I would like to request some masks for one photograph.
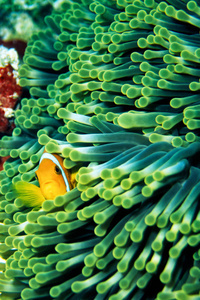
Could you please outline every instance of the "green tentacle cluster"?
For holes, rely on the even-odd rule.
[[[200,4],[194,1],[123,0],[109,1],[62,1],[60,10],[45,18],[47,29],[33,34],[25,53],[24,63],[20,70],[20,85],[29,88],[30,98],[23,99],[15,117],[16,126],[11,137],[4,136],[0,142],[0,152],[2,156],[10,155],[1,173],[0,220],[1,243],[0,254],[7,262],[1,264],[0,292],[5,299],[33,300],[38,298],[63,300],[68,299],[104,299],[117,300],[124,299],[193,300],[199,299],[200,281],[200,221],[199,204],[200,184],[199,155],[200,151],[199,118],[199,26]],[[41,208],[27,208],[19,198],[15,198],[11,185],[20,180],[38,184],[34,176],[44,149],[50,153],[56,153],[64,158],[64,166],[68,169],[79,168],[76,178],[77,186],[66,194],[44,202]]]

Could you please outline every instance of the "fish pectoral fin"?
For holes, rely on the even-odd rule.
[[[13,189],[15,193],[17,198],[18,198],[22,201],[25,206],[30,207],[34,207],[41,206],[45,199],[41,192],[40,188],[36,186],[33,184],[23,181],[19,181],[14,184],[13,185]]]
[[[72,187],[73,188],[75,188],[77,184],[76,176],[78,172],[77,170],[76,172],[72,172],[71,175],[70,179]]]

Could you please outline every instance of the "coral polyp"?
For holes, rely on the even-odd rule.
[[[2,275],[0,281],[0,290],[4,298],[30,300],[39,298],[64,300],[69,299],[101,299],[118,300],[122,299],[195,300],[200,298],[200,256],[199,241],[200,219],[199,206],[200,184],[199,155],[200,151],[199,118],[199,65],[200,61],[199,16],[200,3],[193,1],[165,1],[144,0],[90,1],[84,0],[65,1],[60,6],[60,10],[45,17],[46,29],[34,33],[29,41],[19,73],[21,86],[29,89],[30,97],[21,100],[21,107],[15,113],[15,128],[11,137],[5,136],[0,141],[1,156],[11,155],[0,174],[1,184],[0,208],[1,228],[0,254],[7,261],[2,266]],[[12,184],[22,180],[38,185],[35,175],[44,148],[49,153],[61,155],[65,169],[78,170],[76,177],[77,184],[75,188],[63,195],[44,201],[41,208],[27,208],[19,198],[15,198],[12,188]]]

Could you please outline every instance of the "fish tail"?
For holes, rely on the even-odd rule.
[[[36,186],[33,184],[23,181],[19,181],[14,184],[13,185],[13,190],[18,198],[22,201],[25,206],[30,207],[36,207],[41,206],[45,199],[41,192],[40,188]]]

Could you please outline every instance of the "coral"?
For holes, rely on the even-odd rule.
[[[53,8],[59,11],[62,1],[52,0],[8,0],[10,1],[4,0],[0,0],[1,20],[1,24],[0,39],[8,41],[15,40],[19,40],[27,42],[34,31],[38,31],[44,27],[44,22],[43,18],[46,14],[50,14]]]
[[[16,106],[16,104],[20,97],[23,89],[19,85],[19,75],[18,77],[19,60],[17,52],[13,48],[9,49],[3,46],[0,46],[0,137],[3,134],[10,134],[14,126],[13,118],[14,114],[14,110]],[[2,170],[2,164],[4,160],[0,157],[0,170]]]
[[[11,155],[0,174],[1,184],[0,215],[2,223],[0,252],[6,263],[1,265],[0,290],[4,298],[15,299],[103,299],[118,300],[122,299],[195,300],[200,299],[200,253],[199,244],[200,218],[199,207],[200,181],[199,158],[200,147],[199,122],[199,3],[192,1],[127,0],[107,1],[67,0],[62,2],[60,10],[45,18],[47,28],[32,35],[24,56],[24,63],[20,69],[20,86],[29,88],[30,98],[21,99],[21,107],[15,114],[15,128],[11,137],[5,136],[0,140],[1,156]],[[46,200],[40,209],[26,208],[20,198],[15,199],[11,184],[21,180],[37,184],[35,172],[44,149],[51,153],[56,153],[64,157],[64,166],[68,169],[79,168],[76,188],[54,200]]]

